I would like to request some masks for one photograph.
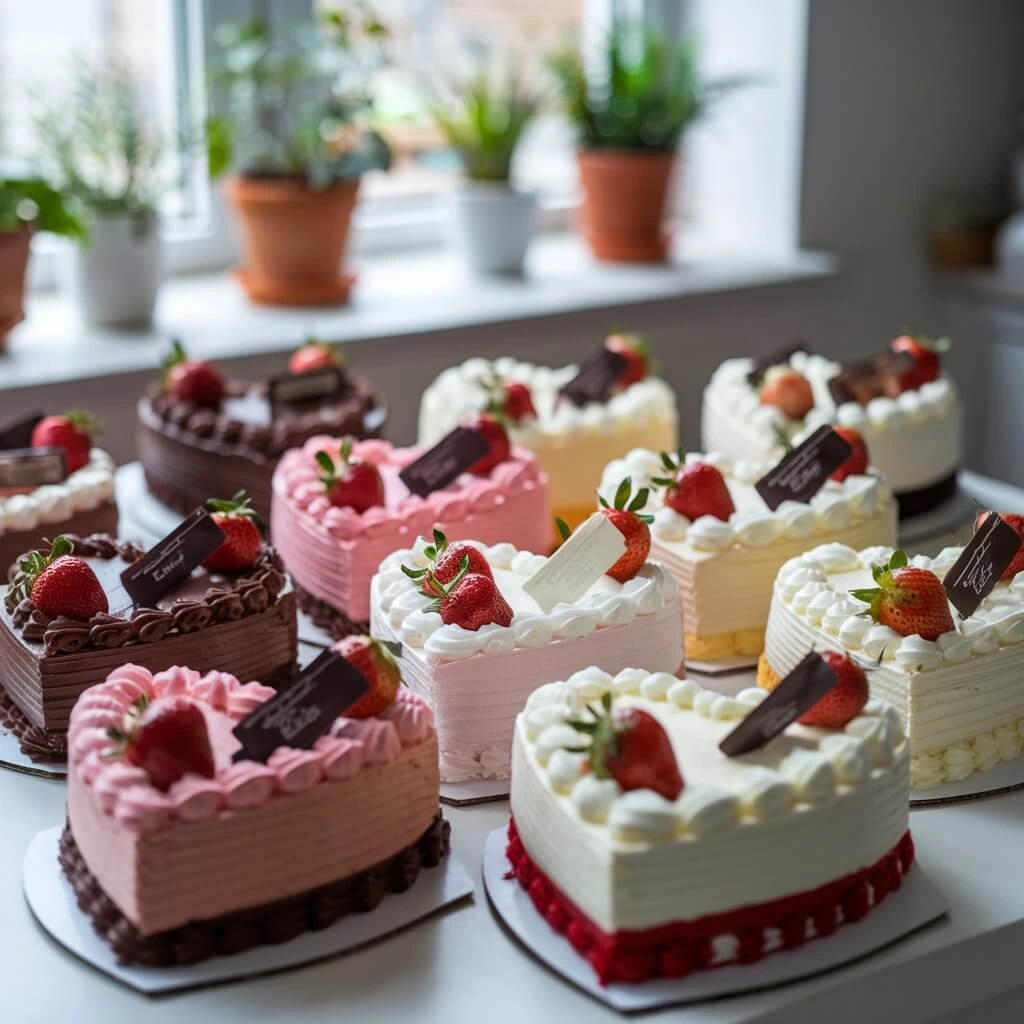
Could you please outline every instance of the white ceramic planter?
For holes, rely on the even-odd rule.
[[[97,216],[90,222],[88,242],[74,247],[70,260],[70,285],[84,321],[94,325],[115,326],[141,325],[151,322],[162,273],[162,251],[158,218],[154,216],[141,220],[128,215]]]
[[[469,267],[474,273],[513,275],[522,274],[525,256],[536,227],[537,201],[534,193],[517,190],[505,184],[466,182],[453,195],[453,220],[455,231]]]

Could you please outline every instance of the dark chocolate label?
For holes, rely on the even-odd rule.
[[[764,746],[781,733],[829,692],[837,682],[838,677],[819,654],[812,651],[786,676],[772,692],[719,743],[720,750],[728,756],[733,757],[751,752]]]
[[[347,382],[343,369],[339,367],[324,367],[300,374],[285,374],[271,378],[268,383],[268,395],[271,405],[289,405],[337,397],[344,391]]]
[[[31,447],[33,433],[37,425],[44,418],[44,414],[38,410],[0,421],[0,450],[27,448]]]
[[[844,368],[827,383],[836,406],[849,402],[865,405],[873,399],[879,397],[896,398],[903,389],[898,379],[915,366],[914,358],[908,353],[885,350],[867,359]]]
[[[950,601],[963,618],[970,617],[993,589],[1004,571],[1016,555],[1022,545],[1022,538],[1013,527],[996,514],[990,514],[977,530],[943,580],[943,586]]]
[[[775,350],[763,356],[754,359],[750,370],[747,375],[748,382],[753,388],[758,388],[768,370],[775,366],[788,365],[792,356],[799,352],[809,352],[808,346],[802,342],[795,342],[789,345]]]
[[[559,394],[578,407],[593,403],[601,403],[606,402],[628,365],[627,359],[620,353],[602,347],[593,352],[582,363],[576,376],[561,388]]]
[[[65,454],[63,449],[55,447],[27,448],[0,450],[0,487],[22,488],[62,483],[66,478]]]
[[[445,436],[433,447],[403,469],[398,475],[410,492],[422,497],[447,486],[462,473],[488,453],[489,445],[481,433],[466,427],[458,427]]]
[[[204,509],[198,507],[183,523],[146,552],[143,556],[121,573],[122,586],[135,603],[142,606],[153,606],[161,596],[185,578],[224,542],[225,534]]]
[[[272,752],[282,746],[306,750],[329,731],[334,721],[361,698],[369,689],[369,683],[362,673],[337,652],[327,649],[304,669],[290,686],[277,694],[237,724],[232,732],[243,746],[234,756],[234,760],[250,759],[265,762]]]
[[[853,448],[828,425],[821,427],[801,444],[786,455],[778,465],[756,483],[756,489],[772,512],[787,500],[805,503],[813,497],[837,468],[851,456]]]

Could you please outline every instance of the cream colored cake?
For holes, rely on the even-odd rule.
[[[769,687],[794,667],[810,648],[833,647],[879,665],[867,672],[872,694],[889,700],[902,715],[910,739],[912,786],[919,790],[962,779],[1020,756],[1024,739],[1024,573],[998,584],[973,615],[962,621],[955,615],[956,629],[931,642],[918,636],[903,637],[864,614],[868,605],[848,594],[852,588],[872,587],[871,566],[887,562],[893,549],[885,547],[857,551],[843,544],[826,544],[786,563],[776,579],[758,682]],[[959,556],[961,548],[946,548],[935,559],[915,555],[910,564],[932,570],[941,579]]]
[[[862,546],[896,543],[896,507],[886,481],[873,475],[851,475],[841,483],[829,481],[809,503],[785,502],[772,513],[753,486],[771,467],[770,463],[735,461],[717,453],[688,453],[686,460],[709,462],[722,473],[736,510],[727,523],[706,515],[692,522],[664,503],[664,488],[652,488],[646,511],[654,516],[652,527],[652,557],[666,566],[679,583],[685,629],[685,648],[689,659],[717,659],[737,655],[759,655],[762,650],[774,580],[780,566],[810,546],[837,539]],[[620,481],[630,476],[636,489],[666,474],[658,452],[639,449],[606,466],[600,491],[609,501]]]

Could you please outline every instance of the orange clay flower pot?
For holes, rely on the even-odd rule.
[[[0,232],[0,351],[4,348],[7,334],[24,319],[23,300],[26,274],[30,251],[31,231],[27,226],[10,232]]]
[[[234,177],[224,183],[225,196],[240,218],[243,231],[246,265],[235,272],[250,299],[258,303],[294,306],[336,305],[348,301],[354,278],[343,272],[342,266],[359,185],[358,181],[336,183],[322,190],[314,190],[298,179],[261,179]]]
[[[674,152],[604,149],[590,149],[577,154],[584,199],[580,213],[582,230],[592,253],[598,260],[616,262],[665,262],[669,251],[670,237],[663,227],[667,193],[675,156]]]

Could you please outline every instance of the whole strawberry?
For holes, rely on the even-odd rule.
[[[508,459],[511,453],[511,444],[505,427],[499,418],[489,413],[482,413],[464,425],[479,433],[488,444],[488,452],[468,468],[470,473],[482,476],[488,475],[494,467]]]
[[[804,725],[832,729],[842,729],[862,711],[869,699],[869,687],[867,677],[863,669],[846,654],[834,651],[821,652],[821,657],[837,676],[836,685],[800,717],[799,722]]]
[[[810,383],[803,375],[787,366],[769,368],[760,387],[760,404],[776,407],[790,420],[802,420],[814,407],[814,398]]]
[[[491,576],[469,572],[469,554],[462,554],[458,571],[451,583],[444,585],[428,572],[424,579],[424,592],[431,594],[436,598],[427,610],[439,612],[442,621],[447,624],[455,624],[473,632],[490,623],[508,627],[513,620],[513,611]]]
[[[372,508],[383,506],[385,502],[385,486],[376,464],[352,457],[352,440],[346,437],[339,450],[340,468],[327,451],[317,452],[315,458],[321,469],[320,479],[324,486],[328,501],[335,507],[350,508],[361,514]]]
[[[999,513],[1002,519],[1008,523],[1022,538],[1022,544],[1016,554],[1002,574],[1000,579],[1005,581],[1011,579],[1024,570],[1024,515],[1013,513]],[[975,522],[975,532],[979,529],[992,513],[986,511],[978,513]]]
[[[661,724],[646,711],[632,707],[613,707],[611,694],[604,694],[600,704],[589,705],[587,717],[568,723],[575,729],[591,737],[588,757],[591,771],[598,778],[615,780],[624,791],[650,789],[670,801],[677,799],[685,786],[670,739]]]
[[[483,410],[500,421],[514,425],[518,425],[528,419],[537,418],[537,413],[529,387],[525,383],[507,380],[497,372],[479,382],[486,395],[486,404]]]
[[[894,339],[890,344],[892,352],[908,354],[914,363],[905,371],[899,375],[899,383],[902,390],[916,390],[924,384],[938,379],[941,369],[941,356],[951,348],[951,341],[947,338],[931,339],[922,335],[904,334]]]
[[[467,573],[482,575],[493,578],[492,570],[482,551],[473,545],[461,542],[450,544],[445,534],[440,530],[435,528],[433,532],[433,543],[424,547],[424,554],[431,561],[427,567],[417,568],[402,565],[402,570],[410,579],[423,581],[420,592],[430,596],[437,596],[431,580],[441,584],[450,584],[460,572],[463,559],[467,560]]]
[[[616,389],[620,391],[645,379],[648,375],[650,368],[650,342],[638,334],[630,333],[615,333],[605,339],[605,347],[626,359],[626,364],[617,381]]]
[[[289,372],[296,375],[331,367],[340,367],[344,365],[344,360],[336,348],[313,337],[309,337],[292,354],[289,360],[288,367]]]
[[[869,463],[869,456],[866,444],[860,433],[852,428],[841,426],[836,426],[832,429],[838,434],[850,445],[853,450],[850,456],[831,474],[830,479],[839,482],[843,482],[851,475],[860,475],[866,473]]]
[[[892,556],[888,565],[875,566],[872,571],[877,587],[851,590],[851,595],[870,604],[868,612],[874,620],[889,627],[902,636],[920,635],[923,639],[934,641],[943,634],[954,630],[954,624],[945,592],[939,578],[930,570],[909,566],[906,552],[898,550]]]
[[[652,483],[665,488],[664,503],[691,521],[707,515],[726,522],[735,511],[735,506],[723,476],[717,468],[709,463],[701,461],[685,463],[681,452],[676,456],[662,451],[661,456],[662,464],[670,476],[655,478]]]
[[[66,471],[70,474],[85,466],[89,460],[93,437],[103,432],[103,427],[99,420],[90,413],[82,410],[73,410],[61,415],[49,416],[40,421],[32,433],[31,444],[33,448],[56,447],[64,450]]]
[[[249,495],[243,490],[238,492],[229,500],[209,499],[206,504],[211,511],[211,517],[225,535],[225,540],[202,564],[205,568],[220,572],[238,572],[253,568],[262,550],[266,526],[255,510],[251,508]]]
[[[108,612],[109,608],[107,596],[97,576],[86,560],[72,555],[73,543],[66,537],[60,536],[52,544],[48,554],[36,550],[20,560],[17,571],[8,588],[5,600],[7,609],[10,613],[27,595],[35,609],[53,618],[63,616],[85,622],[95,615]]]
[[[643,488],[633,495],[631,479],[627,477],[620,483],[611,506],[600,497],[600,511],[623,535],[626,541],[626,551],[605,573],[623,584],[634,577],[647,560],[650,551],[651,539],[648,523],[653,522],[653,516],[641,514],[649,496],[649,489]]]
[[[365,635],[353,635],[345,638],[331,648],[339,653],[366,678],[370,688],[356,703],[342,713],[349,718],[367,718],[376,715],[395,701],[401,682],[400,670],[391,652],[380,641]]]
[[[205,718],[199,706],[187,696],[160,697],[150,702],[145,698],[140,699],[132,713],[127,716],[122,728],[109,728],[108,735],[115,745],[113,753],[145,771],[154,787],[165,791],[188,773],[212,778],[215,772],[215,762]]]
[[[203,408],[217,408],[223,399],[225,388],[223,377],[218,369],[210,363],[205,361],[188,359],[181,342],[175,339],[172,343],[171,351],[163,364],[164,377],[163,382],[165,391],[184,401],[188,401]]]

